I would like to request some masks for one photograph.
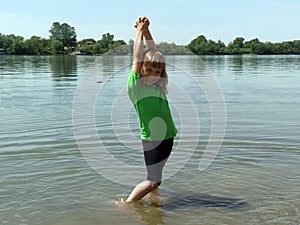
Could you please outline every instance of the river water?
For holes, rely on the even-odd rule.
[[[122,198],[126,198],[136,183],[143,180],[145,172],[137,119],[126,93],[126,82],[132,59],[127,56],[0,56],[1,103],[0,107],[0,224],[45,224],[49,225],[108,224],[300,224],[300,76],[300,56],[243,56],[170,56],[166,57],[169,80],[169,101],[178,131],[173,152],[166,166],[163,182],[159,189],[159,200],[151,201],[147,196],[143,201],[133,204],[122,204]]]

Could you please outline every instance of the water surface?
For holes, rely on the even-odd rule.
[[[115,98],[125,86],[131,60],[128,56],[89,57],[67,56],[0,56],[0,77],[1,87],[0,116],[1,125],[0,132],[0,224],[209,224],[300,224],[300,169],[299,165],[300,157],[300,56],[207,56],[202,58],[212,73],[203,68],[203,61],[196,56],[167,56],[169,80],[180,85],[193,101],[199,113],[200,136],[192,156],[185,166],[173,176],[164,181],[160,188],[161,201],[151,205],[149,200],[128,206],[114,204],[121,199],[127,196],[134,185],[124,185],[103,177],[87,164],[77,145],[73,130],[72,114],[75,94],[83,77],[90,75],[101,90],[95,105],[95,124],[99,137],[110,154],[121,162],[131,165],[143,166],[143,160],[140,148],[137,119],[132,108],[129,114],[129,121],[117,121],[116,125],[120,128],[118,135],[114,133],[111,117]],[[218,155],[206,171],[200,173],[198,166],[209,139],[211,120],[210,104],[205,95],[187,76],[209,76],[213,73],[223,93],[226,106],[227,125],[225,136]],[[171,90],[169,95],[175,120],[180,132],[182,126],[180,116],[175,106],[181,97]],[[193,143],[194,134],[190,133],[184,139],[178,136],[175,141],[183,143],[184,149],[188,149]],[[126,137],[127,133],[121,133],[129,127],[135,138],[128,141],[133,150],[120,141],[119,136]],[[116,170],[116,175],[130,180],[141,172],[131,173]],[[168,168],[173,168],[181,159],[177,157],[169,160]],[[83,114],[81,126],[89,126]],[[187,121],[192,130],[195,117]],[[116,118],[123,116],[124,112],[116,111]],[[118,165],[107,165],[107,167],[118,168]],[[175,146],[175,152],[182,151]],[[103,160],[103,165],[109,164]],[[87,143],[93,147],[93,143]]]

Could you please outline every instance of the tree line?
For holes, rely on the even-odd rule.
[[[227,46],[221,41],[216,42],[212,40],[207,40],[204,35],[200,35],[189,43],[186,48],[190,49],[193,53],[200,55],[221,55],[252,54],[262,54],[266,55],[277,54],[300,54],[300,40],[288,41],[283,42],[279,43],[265,42],[260,42],[258,38],[247,41],[242,37],[238,37],[231,41]]]
[[[122,45],[127,44],[121,40],[115,41],[114,36],[108,33],[102,35],[102,39],[96,41],[92,39],[92,46],[85,43],[89,40],[87,39],[77,42],[77,35],[74,27],[72,27],[66,23],[54,22],[51,27],[49,31],[50,35],[48,39],[36,36],[33,36],[29,39],[25,39],[21,36],[16,35],[12,34],[6,35],[0,33],[0,49],[9,55],[47,55],[70,54],[76,51],[81,51],[87,54],[102,54],[107,51]]]
[[[114,40],[114,35],[107,33],[103,34],[101,39],[97,40],[90,38],[77,41],[77,36],[75,28],[66,23],[54,22],[49,31],[50,34],[48,39],[36,36],[26,39],[20,36],[12,34],[6,35],[0,33],[0,49],[8,55],[35,55],[80,54],[91,55],[109,53],[113,54],[126,55],[130,54],[132,52],[133,40],[131,40],[127,43],[122,40]],[[204,35],[200,35],[185,46],[176,45],[175,43],[162,42],[157,45],[158,49],[167,55],[182,54],[213,55],[225,55],[248,54],[300,54],[300,40],[288,41],[279,43],[263,42],[259,41],[257,38],[247,41],[242,37],[238,37],[226,45],[220,40],[216,41],[208,40]]]

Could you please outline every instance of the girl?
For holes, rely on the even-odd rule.
[[[166,65],[163,55],[157,50],[151,34],[149,30],[149,20],[145,17],[139,17],[136,23],[136,34],[133,49],[133,64],[128,79],[128,94],[139,117],[142,143],[144,152],[144,157],[147,168],[147,177],[146,181],[142,182],[135,187],[125,202],[130,202],[139,200],[149,193],[156,189],[161,183],[163,168],[172,150],[174,137],[176,136],[177,131],[174,124],[166,96],[167,92],[167,83],[168,79],[166,71]],[[143,39],[145,39],[147,51],[143,52]]]

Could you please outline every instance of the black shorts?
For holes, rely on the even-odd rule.
[[[142,140],[143,147],[144,153],[144,157],[147,169],[147,180],[152,181],[160,185],[160,184],[162,180],[162,170],[170,155],[173,147],[174,138],[164,140],[160,141],[154,141]]]

